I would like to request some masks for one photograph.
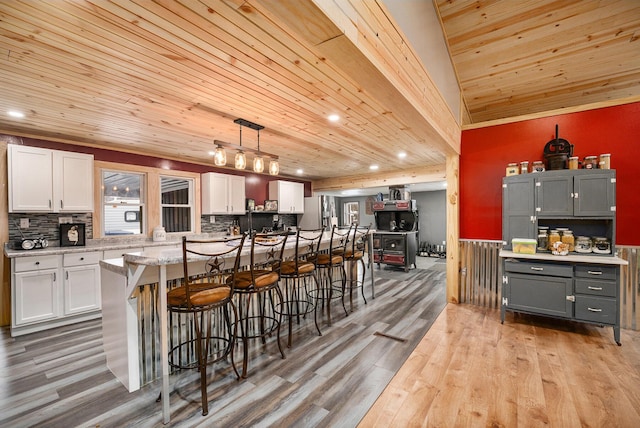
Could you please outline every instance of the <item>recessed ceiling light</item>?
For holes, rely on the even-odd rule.
[[[328,116],[328,120],[332,122],[335,122],[339,120],[340,118],[340,116],[336,114],[332,114]]]
[[[402,159],[406,158],[407,155],[406,152],[399,152],[398,154],[398,158]]]
[[[298,175],[302,175],[304,171],[302,170],[304,169],[297,169],[297,171],[296,171]]]
[[[10,117],[19,118],[23,118],[25,117],[24,113],[18,111],[12,110],[10,111],[7,112],[7,113]]]
[[[370,165],[369,169],[372,170],[378,170],[379,166],[374,164],[375,165]]]

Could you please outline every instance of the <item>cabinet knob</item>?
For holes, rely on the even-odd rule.
[[[84,257],[82,257],[81,256],[80,261],[83,261],[84,259]]]
[[[35,264],[38,265],[41,263],[38,261],[36,261]]]

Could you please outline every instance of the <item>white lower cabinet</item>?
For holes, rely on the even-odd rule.
[[[100,317],[101,301],[99,261],[102,257],[102,251],[57,255],[49,255],[12,258],[12,294],[13,298],[11,335],[15,336]]]
[[[63,259],[64,294],[64,315],[71,315],[101,309],[100,269],[98,264],[102,256],[102,252],[89,252],[83,253],[64,254]]]
[[[58,283],[58,268],[54,269],[45,269],[27,272],[16,273],[14,278],[15,293],[14,324],[18,326],[57,318],[59,314]]]

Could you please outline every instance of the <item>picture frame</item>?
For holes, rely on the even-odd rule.
[[[255,200],[251,198],[247,198],[246,201],[246,207],[247,211],[251,211],[250,212],[255,210]]]
[[[60,232],[60,247],[72,247],[85,246],[86,244],[85,223],[66,223],[64,224],[60,224],[59,228]]]
[[[264,210],[267,211],[278,211],[278,201],[276,200],[265,200],[264,206]]]

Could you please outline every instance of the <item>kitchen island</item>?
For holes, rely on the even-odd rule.
[[[169,403],[169,366],[168,362],[169,332],[174,328],[169,319],[166,308],[166,291],[174,283],[178,283],[183,276],[182,257],[182,248],[162,248],[158,247],[139,252],[126,253],[122,259],[105,260],[101,261],[103,335],[108,367],[130,392],[138,389],[143,384],[158,378],[162,378],[162,406],[163,422],[167,424],[170,420]],[[285,257],[292,257],[295,253],[295,236],[291,235],[285,249]],[[241,266],[249,265],[250,246],[247,241],[242,252]],[[206,258],[189,257],[190,263],[196,264],[195,268],[203,272]],[[328,249],[331,237],[331,232],[324,232],[321,243],[321,249]],[[374,282],[371,253],[369,255],[372,291]]]

